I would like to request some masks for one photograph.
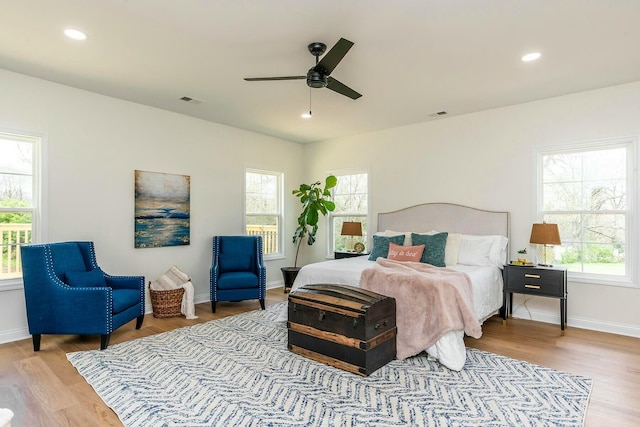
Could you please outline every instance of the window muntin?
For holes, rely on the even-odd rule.
[[[329,256],[332,256],[334,251],[343,251],[352,249],[354,242],[367,242],[368,230],[368,174],[355,172],[350,174],[335,174],[338,179],[337,185],[333,190],[333,200],[336,206],[335,210],[330,215],[331,222],[329,242]],[[363,236],[350,237],[341,235],[342,224],[349,221],[362,223],[362,232]]]
[[[539,156],[540,178],[540,219],[550,223],[558,223],[562,244],[547,251],[547,257],[552,256],[554,263],[566,266],[571,277],[603,282],[632,283],[634,272],[632,268],[635,242],[630,241],[633,213],[633,203],[635,144],[633,140],[611,141],[542,152]]]
[[[0,131],[0,286],[6,285],[22,277],[22,270],[19,246],[26,243],[31,243],[36,240],[39,201],[38,188],[38,156],[41,144],[41,138],[33,136]]]
[[[263,239],[263,252],[265,256],[281,254],[281,214],[282,174],[278,172],[265,171],[261,170],[247,169],[245,175],[245,226],[247,235],[261,235]]]

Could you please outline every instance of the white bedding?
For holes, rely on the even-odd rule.
[[[306,265],[300,271],[292,287],[292,291],[307,284],[314,284],[323,283],[359,286],[361,272],[376,263],[365,256],[358,257],[327,261]],[[503,286],[501,270],[495,267],[487,266],[470,266],[458,264],[447,268],[468,274],[472,281],[474,297],[474,310],[477,318],[481,323],[496,312],[501,307],[503,298],[502,293]],[[454,331],[444,334],[430,349],[425,349],[431,358],[439,360],[442,364],[450,369],[458,371],[462,369],[466,360],[466,350],[463,339],[464,331]],[[285,306],[278,319],[280,321],[287,321],[287,311]]]

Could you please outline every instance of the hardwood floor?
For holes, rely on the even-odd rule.
[[[468,346],[591,378],[594,383],[587,414],[585,426],[640,426],[640,339],[568,327],[564,336],[560,336],[560,326],[512,318],[504,326],[500,318],[494,317],[484,323],[482,339],[465,339]],[[59,335],[44,335],[40,352],[33,352],[31,339],[0,345],[0,407],[9,407],[16,413],[11,427],[62,426],[121,426],[118,418],[103,402],[66,359],[66,353],[99,348],[99,336],[86,337]],[[219,303],[217,313],[212,315],[209,302],[196,305],[197,320],[187,320],[182,317],[159,319],[147,315],[141,330],[134,330],[134,321],[112,333],[110,345],[259,308],[257,300],[235,303]],[[267,307],[287,299],[281,289],[271,289],[267,295]]]

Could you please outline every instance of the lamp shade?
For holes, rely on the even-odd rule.
[[[360,222],[344,222],[342,226],[341,235],[354,236],[362,236],[362,226]]]
[[[553,245],[560,245],[561,243],[559,232],[557,224],[541,223],[543,224],[533,224],[530,239],[530,243],[534,244]]]

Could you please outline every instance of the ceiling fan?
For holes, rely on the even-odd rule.
[[[334,78],[329,76],[333,71],[354,44],[354,43],[348,40],[341,38],[320,61],[319,58],[326,50],[326,44],[319,42],[314,42],[308,45],[308,50],[316,59],[316,63],[314,67],[310,68],[305,76],[260,77],[250,78],[245,78],[246,81],[268,81],[291,80],[297,80],[306,79],[308,86],[312,88],[321,88],[325,87],[347,97],[355,100],[362,96],[362,95]]]

